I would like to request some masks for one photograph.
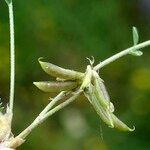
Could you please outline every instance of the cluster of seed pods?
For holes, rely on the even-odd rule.
[[[42,68],[46,73],[50,75],[56,79],[56,81],[46,81],[34,82],[35,85],[41,90],[45,92],[53,92],[70,91],[74,91],[79,89],[83,90],[84,95],[88,98],[89,101],[92,105],[101,119],[110,127],[112,128],[116,128],[123,131],[134,131],[134,126],[133,129],[130,128],[116,117],[114,114],[114,106],[110,99],[103,81],[100,77],[98,73],[93,69],[92,65],[88,65],[85,73],[83,73],[67,69],[65,69],[55,65],[48,62],[44,62],[39,59],[39,62]]]

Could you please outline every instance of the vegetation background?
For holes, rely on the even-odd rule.
[[[28,125],[48,102],[48,98],[57,94],[45,93],[38,90],[32,83],[33,81],[48,80],[53,80],[48,75],[43,72],[38,63],[38,58],[42,56],[48,61],[63,67],[80,71],[84,71],[88,63],[85,57],[94,56],[97,63],[118,52],[133,45],[131,31],[131,27],[135,26],[139,29],[140,39],[143,41],[150,39],[150,0],[129,0],[125,1],[119,0],[40,0],[33,1],[29,0],[14,0],[16,51],[16,83],[15,106],[15,112],[13,125],[13,129],[16,135]],[[144,55],[140,57],[127,56],[100,70],[101,77],[104,79],[112,100],[116,108],[116,115],[130,126],[135,125],[137,129],[132,133],[123,133],[109,128],[103,124],[87,100],[83,96],[66,108],[60,111],[33,132],[29,137],[24,145],[18,149],[23,150],[50,150],[121,150],[130,150],[134,149],[139,150],[149,150],[150,144],[150,77],[150,52],[149,47],[144,50]],[[9,35],[8,12],[7,7],[4,0],[0,0],[0,96],[5,103],[8,103],[9,79]]]

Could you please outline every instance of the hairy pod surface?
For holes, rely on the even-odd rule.
[[[55,81],[57,82],[52,81],[54,82],[46,81],[43,81],[39,82],[33,82],[33,84],[39,88],[41,90],[45,92],[56,92],[67,91],[72,90],[76,88],[77,88],[78,84],[78,83],[73,81],[59,82]]]
[[[93,84],[95,88],[95,90],[94,91],[97,96],[99,100],[99,101],[103,107],[108,108],[110,108],[110,98],[107,91],[105,86],[103,82],[104,82],[99,76],[97,72],[95,71],[93,71]]]
[[[44,62],[39,59],[39,62],[43,70],[48,74],[54,77],[62,79],[71,80],[82,80],[83,76],[84,78],[84,73],[79,72],[67,69],[62,68],[53,64],[48,62]]]
[[[93,106],[97,113],[100,117],[108,126],[112,128],[114,127],[113,122],[111,115],[111,111],[110,113],[109,109],[106,108],[101,105],[99,97],[95,94],[95,87],[92,85],[90,85],[88,90],[85,94],[85,95],[89,100],[90,102]]]

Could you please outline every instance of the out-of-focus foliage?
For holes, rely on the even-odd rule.
[[[38,0],[34,1],[28,0],[14,0],[15,15],[16,47],[16,84],[14,129],[16,134],[28,125],[47,103],[47,99],[55,95],[55,93],[50,95],[42,92],[32,85],[32,81],[46,80],[50,80],[48,76],[42,71],[38,63],[37,59],[42,56],[48,61],[63,67],[74,69],[80,71],[85,70],[87,63],[85,57],[95,56],[96,63],[124,49],[133,45],[131,27],[135,26],[139,29],[140,40],[144,41],[150,39],[150,4],[149,0],[129,0],[125,1],[119,0],[46,0]],[[133,124],[137,127],[134,133],[121,133],[105,127],[98,117],[93,109],[86,100],[82,97],[69,106],[52,117],[32,133],[25,144],[19,150],[35,149],[50,150],[57,150],[61,149],[70,150],[130,150],[134,149],[139,150],[148,150],[150,146],[150,117],[149,119],[150,111],[150,64],[150,52],[149,47],[144,50],[144,55],[141,57],[128,56],[121,59],[104,68],[100,72],[101,76],[104,80],[110,94],[111,98],[117,109],[116,113],[124,122]],[[4,1],[0,1],[0,96],[5,103],[7,103],[9,92],[9,31],[7,6]]]

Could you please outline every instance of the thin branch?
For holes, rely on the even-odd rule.
[[[53,99],[52,100],[43,110],[39,115],[40,116],[42,116],[46,114],[57,102],[65,97],[67,95],[65,93],[67,92],[63,91],[61,92]]]
[[[124,56],[131,53],[131,51],[140,49],[150,45],[150,40],[147,41],[142,43],[141,43],[135,46],[129,48],[120,52],[109,58],[100,63],[94,67],[95,72],[96,71],[107,65],[116,60],[123,56]]]
[[[31,133],[33,129],[37,127],[39,125],[49,117],[53,115],[55,113],[61,109],[62,109],[66,106],[72,102],[78,97],[81,95],[82,91],[83,90],[79,90],[75,93],[73,93],[75,94],[64,102],[60,104],[48,112],[45,111],[49,109],[45,109],[41,112],[46,112],[45,114],[43,113],[41,114],[43,115],[38,115],[38,117],[34,120],[32,124],[30,125],[23,131],[17,136],[14,138],[20,138],[24,139]],[[64,95],[63,95],[64,93],[60,93],[60,94],[56,96],[53,100],[53,102],[55,102],[64,97]]]
[[[14,96],[14,92],[15,76],[15,49],[14,34],[14,17],[13,8],[13,4],[11,0],[10,3],[6,3],[8,4],[9,13],[9,17],[10,33],[10,96],[9,100],[10,110],[13,115],[13,110]]]
[[[64,102],[54,108],[50,111],[44,115],[43,120],[47,119],[47,118],[55,113],[66,106],[72,102],[77,98],[80,96],[83,91],[84,90],[79,89],[76,93],[73,93],[75,94]]]

